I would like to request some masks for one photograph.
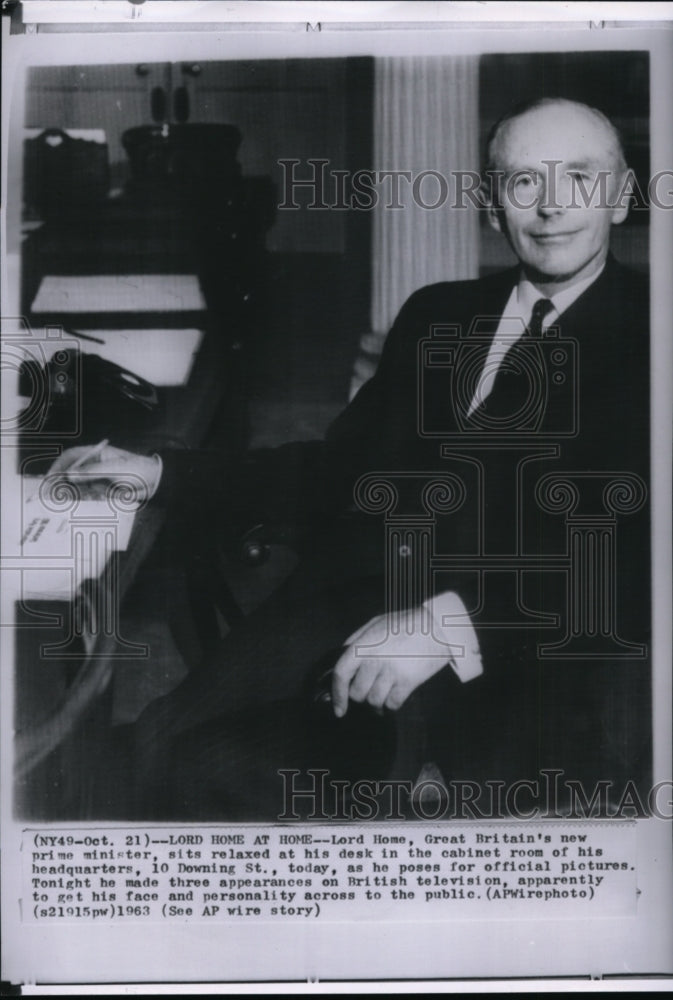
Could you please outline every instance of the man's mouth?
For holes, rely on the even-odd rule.
[[[540,243],[545,244],[551,244],[567,242],[577,234],[577,231],[562,231],[564,232],[544,233],[531,233],[531,238]]]

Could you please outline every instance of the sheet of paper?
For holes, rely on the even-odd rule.
[[[204,334],[202,330],[189,328],[181,329],[156,329],[95,330],[91,335],[104,343],[75,337],[71,338],[82,353],[95,354],[133,372],[156,386],[176,386],[185,385],[189,378],[196,354],[200,347]],[[61,340],[39,341],[43,358],[48,361],[62,346]]]
[[[114,501],[105,498],[76,500],[70,504],[66,499],[68,493],[62,492],[59,500],[52,500],[42,478],[26,477],[24,481],[24,497],[16,553],[21,560],[23,597],[28,598],[61,596],[67,599],[73,597],[83,580],[99,578],[112,552],[127,550],[134,522],[135,510],[118,509]]]
[[[140,329],[136,330],[110,330],[96,331],[96,336],[105,341],[102,346],[82,339],[80,349],[85,353],[94,353],[105,359],[124,367],[157,386],[179,386],[187,383],[195,357],[203,338],[203,331],[195,329]]]
[[[64,313],[177,312],[205,310],[206,304],[196,276],[192,274],[144,274],[116,275],[104,274],[100,275],[48,275],[43,278],[31,308],[34,313]]]

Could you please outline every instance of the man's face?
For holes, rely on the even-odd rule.
[[[623,221],[628,211],[627,199],[620,197],[624,181],[610,132],[598,118],[583,109],[565,105],[551,105],[528,112],[506,124],[495,150],[497,169],[505,173],[500,182],[499,205],[489,209],[489,221],[493,227],[504,234],[532,282],[549,287],[549,294],[587,278],[601,266],[607,255],[611,225]],[[591,195],[602,170],[605,176]]]

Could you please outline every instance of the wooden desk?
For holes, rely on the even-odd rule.
[[[232,150],[228,170],[221,170],[222,139],[216,142],[217,157],[205,155],[194,177],[135,170],[121,195],[112,198],[101,191],[81,200],[74,191],[64,200],[47,166],[54,151],[36,144],[48,158],[38,163],[31,195],[45,223],[27,235],[22,249],[21,310],[34,330],[59,326],[95,335],[96,329],[202,329],[205,333],[186,386],[158,388],[159,408],[139,421],[114,420],[111,427],[100,427],[90,407],[83,406],[83,426],[79,439],[38,432],[20,443],[30,447],[29,471],[38,472],[40,448],[55,443],[65,447],[109,437],[111,444],[145,453],[168,447],[192,448],[201,445],[211,432],[219,447],[232,454],[247,444],[247,348],[254,339],[258,300],[263,300],[266,263],[265,235],[274,221],[277,198],[270,177],[243,177]],[[117,638],[105,628],[72,630],[80,609],[62,608],[63,630],[74,632],[49,711],[32,720],[20,710],[22,673],[17,669],[17,773],[27,780],[77,726],[108,686],[114,663]],[[92,311],[68,311],[68,295],[37,298],[44,279],[53,276],[57,294],[59,282],[83,282],[102,277],[110,285],[121,276],[137,276],[139,285],[149,276],[185,275],[197,280],[203,300],[193,313],[172,305],[170,292],[152,308],[130,307],[109,294],[105,303],[89,296]],[[127,551],[113,554],[87,601],[102,608],[121,604],[162,530],[163,514],[151,504],[139,512]],[[31,606],[18,609],[22,636],[33,636],[33,650],[25,649],[21,655],[40,658],[43,630],[31,627]],[[131,357],[125,367],[134,370]]]
[[[58,815],[58,805],[54,800],[53,770],[63,785],[60,793],[75,800],[86,794],[70,777],[77,771],[77,744],[71,739],[81,721],[95,712],[101,725],[109,724],[110,701],[106,694],[117,661],[130,653],[121,645],[117,627],[120,606],[159,535],[166,515],[159,507],[150,503],[138,511],[127,551],[112,553],[100,578],[71,606],[35,600],[17,608],[16,724],[15,765],[18,809],[36,818],[43,814],[40,801],[49,815]],[[234,416],[237,410],[238,352],[212,330],[206,331],[186,386],[159,388],[160,407],[154,420],[136,441],[140,453],[169,445],[193,448],[201,443],[216,417],[225,422],[227,411]],[[44,615],[51,614],[62,622],[46,628]],[[228,443],[232,452],[243,445],[233,434]],[[53,762],[48,781],[41,765],[49,759]],[[64,644],[62,659],[52,651],[59,643]],[[41,654],[46,643],[53,648],[47,659]],[[95,628],[91,626],[92,607],[97,611]],[[45,712],[44,699],[52,703]]]

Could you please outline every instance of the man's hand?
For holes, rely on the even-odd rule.
[[[377,616],[346,640],[347,648],[333,669],[332,700],[335,716],[342,717],[347,711],[349,698],[357,702],[366,702],[376,709],[398,710],[414,690],[445,666],[452,657],[451,647],[434,636],[432,615],[424,606],[404,612]]]
[[[156,490],[161,476],[161,462],[158,456],[147,457],[112,446],[107,445],[100,450],[87,446],[79,446],[66,450],[55,460],[49,471],[49,477],[54,479],[62,477],[79,485],[84,495],[96,495],[98,490],[95,484],[103,480],[112,483],[129,483],[136,493],[138,502],[142,502],[150,498]]]

